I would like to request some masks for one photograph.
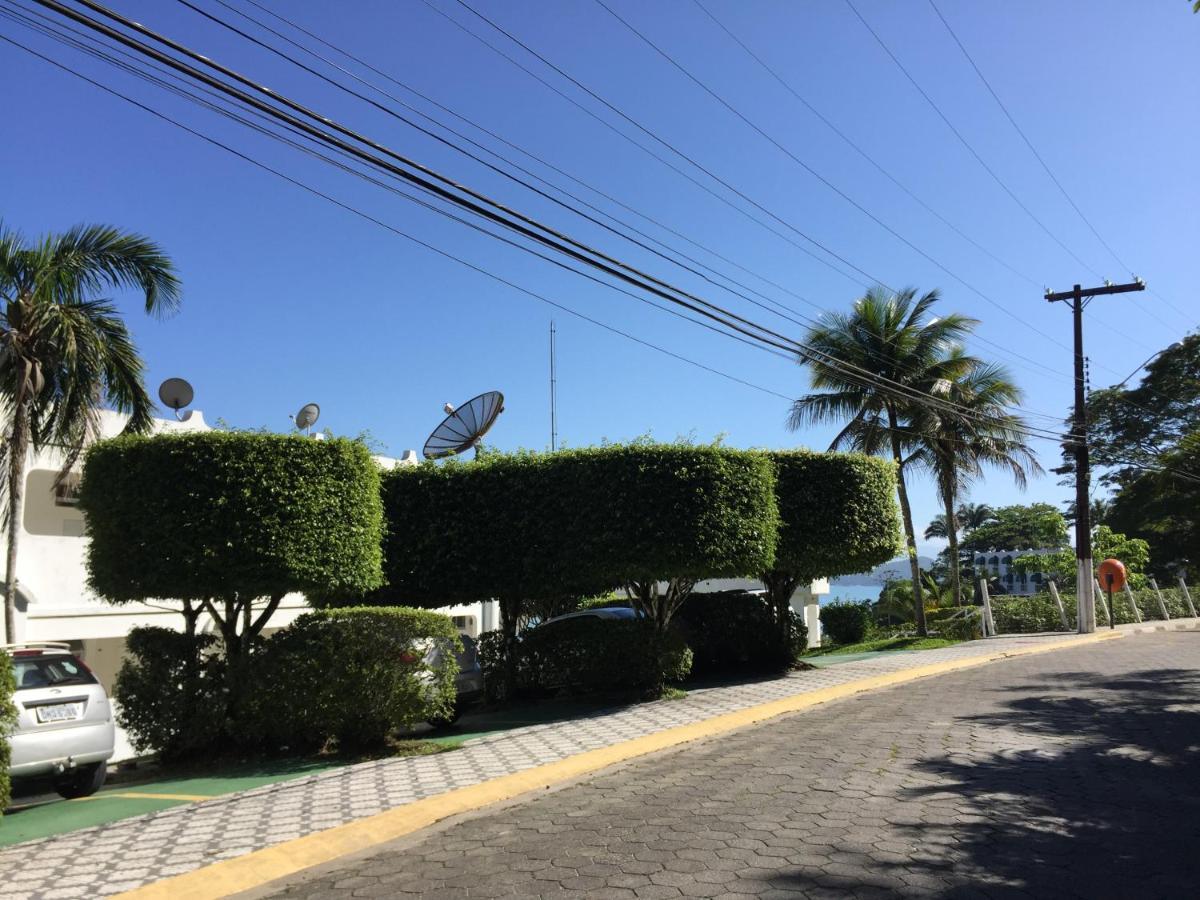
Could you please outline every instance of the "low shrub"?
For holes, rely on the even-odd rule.
[[[1050,595],[1046,593],[1026,596],[1002,595],[991,597],[992,616],[999,634],[1031,633],[1049,631],[1062,631],[1062,626],[1058,609]],[[1068,598],[1064,596],[1063,601],[1068,614],[1069,626],[1074,629],[1075,612],[1074,597]],[[1102,619],[1104,614],[1098,610],[1098,616]]]
[[[820,619],[823,633],[838,645],[859,644],[865,638],[870,617],[869,604],[837,600],[822,606],[820,610]]]
[[[449,716],[455,703],[456,652],[462,646],[450,617],[433,612],[397,607],[352,607],[307,613],[269,639],[253,667],[255,688],[245,693],[245,700],[238,712],[240,730],[248,740],[273,748],[319,747],[334,739],[340,748],[370,746],[382,742],[391,732],[431,718]],[[426,662],[426,652],[437,644],[443,651],[433,665]]]
[[[9,771],[11,748],[7,738],[10,731],[15,725],[17,720],[17,711],[12,699],[16,687],[11,657],[6,652],[0,651],[0,816],[9,804],[11,789]]]
[[[931,635],[956,640],[974,640],[982,637],[981,607],[968,606],[952,610],[939,611],[935,614],[930,614],[926,621]]]
[[[535,627],[525,632],[518,644],[518,683],[523,691],[533,694],[553,693],[562,690],[574,694],[658,694],[665,684],[682,681],[692,669],[692,651],[677,633],[671,631],[664,637],[657,636],[652,622],[644,619],[617,620],[581,617],[542,627]]]
[[[673,620],[693,654],[692,674],[697,676],[733,672],[776,672],[788,669],[806,646],[807,630],[801,616],[790,610],[790,630],[786,643],[781,642],[773,608],[769,598],[759,593],[735,590],[709,593],[694,593],[687,598]]]
[[[224,736],[226,715],[225,665],[222,657],[214,652],[218,642],[214,635],[202,634],[192,636],[162,627],[140,627],[132,630],[126,640],[126,657],[116,679],[114,698],[119,707],[117,721],[128,733],[132,744],[138,752],[156,751],[165,759],[198,755],[218,745]]]

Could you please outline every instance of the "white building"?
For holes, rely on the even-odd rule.
[[[135,626],[156,625],[183,630],[183,619],[177,608],[144,603],[108,605],[88,589],[85,560],[87,541],[83,514],[76,505],[74,491],[79,478],[70,478],[56,491],[53,484],[64,460],[60,451],[50,448],[28,458],[17,567],[18,578],[16,632],[10,641],[67,641],[83,657],[107,689],[111,689],[124,652],[125,637]],[[492,604],[445,608],[462,630],[475,634],[494,625],[494,611],[483,608]],[[302,594],[288,594],[270,620],[266,632],[282,628],[308,609]],[[157,419],[154,424],[155,433],[211,431],[200,411],[194,411],[181,420]],[[125,416],[105,410],[101,415],[103,437],[116,436],[125,427]],[[386,467],[416,464],[416,453],[407,452],[401,460],[376,456],[376,460]],[[213,631],[213,623],[203,614],[197,624],[201,630]]]
[[[976,553],[973,560],[977,576],[985,575],[989,578],[997,578],[1010,595],[1031,595],[1045,589],[1050,576],[1041,571],[1026,573],[1017,572],[1012,568],[1014,560],[1023,556],[1042,556],[1060,552],[1052,548],[1021,550],[992,550]]]

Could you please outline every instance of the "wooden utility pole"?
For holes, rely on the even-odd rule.
[[[1118,285],[1108,284],[1099,287],[1083,289],[1078,283],[1068,292],[1045,292],[1045,299],[1050,302],[1065,302],[1072,308],[1074,344],[1074,407],[1072,432],[1070,438],[1075,460],[1076,515],[1075,522],[1076,539],[1078,631],[1084,633],[1095,632],[1094,582],[1091,553],[1090,500],[1090,464],[1087,437],[1087,420],[1085,388],[1083,337],[1083,311],[1088,301],[1097,296],[1145,290],[1145,284],[1140,279],[1130,283]]]

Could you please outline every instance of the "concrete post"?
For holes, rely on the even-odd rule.
[[[979,584],[981,595],[983,602],[983,616],[982,620],[984,637],[992,637],[996,636],[996,628],[992,612],[990,597],[986,581],[985,579],[980,579]]]
[[[1154,578],[1148,578],[1149,583],[1156,596],[1164,621],[1170,621],[1170,615],[1164,599]]]
[[[1188,606],[1190,613],[1193,618],[1197,617],[1197,612],[1192,600],[1189,590],[1184,578],[1181,574],[1178,578],[1178,583]]]
[[[1098,582],[1093,578],[1092,583],[1095,597],[1098,602],[1100,607],[1105,611],[1110,628],[1115,625],[1115,621],[1113,617],[1113,611],[1110,609],[1105,596]]]
[[[1143,619],[1128,581],[1127,581],[1124,586],[1125,593],[1133,611],[1136,622],[1141,623]]]
[[[1050,593],[1057,607],[1062,627],[1064,631],[1070,630],[1069,621],[1062,601],[1055,582],[1051,580],[1048,583]]]

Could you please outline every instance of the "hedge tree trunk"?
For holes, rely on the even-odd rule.
[[[929,635],[925,618],[923,594],[920,579],[920,571],[911,508],[907,492],[904,469],[904,462],[898,427],[896,411],[890,405],[888,411],[890,436],[896,472],[897,491],[902,515],[902,520],[912,581],[915,622],[917,634],[923,637]]]
[[[657,581],[634,581],[626,584],[626,590],[630,594],[633,607],[654,624],[656,635],[660,638],[665,636],[673,616],[692,591],[696,581],[689,579],[672,578],[667,581],[666,590],[660,590]]]
[[[517,688],[517,659],[516,636],[518,624],[522,613],[522,601],[518,598],[501,596],[498,600],[504,657],[503,674],[503,691],[506,698],[514,698]]]
[[[801,580],[798,576],[777,570],[773,570],[760,576],[772,605],[776,619],[777,635],[782,654],[787,657],[790,653],[791,623],[791,599]],[[793,661],[788,659],[789,664]]]

